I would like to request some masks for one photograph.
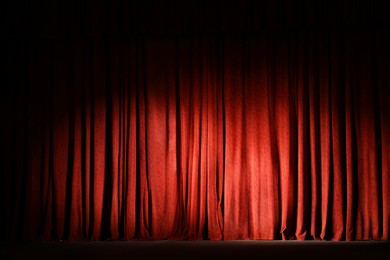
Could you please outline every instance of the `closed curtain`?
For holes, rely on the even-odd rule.
[[[390,228],[390,35],[386,30],[352,29],[268,29],[246,32],[224,23],[231,31],[222,30],[188,33],[158,33],[148,32],[120,35],[79,37],[47,36],[25,37],[13,36],[6,39],[5,69],[2,73],[1,116],[1,207],[0,226],[2,237],[9,239],[68,239],[72,240],[129,239],[153,240],[162,239],[259,239],[388,240]]]

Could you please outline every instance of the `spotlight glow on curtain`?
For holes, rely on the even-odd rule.
[[[254,35],[237,36],[233,34],[193,36],[138,36],[123,38],[57,41],[53,39],[29,40],[9,47],[7,72],[9,89],[5,93],[2,104],[2,144],[5,154],[2,161],[3,205],[5,212],[1,224],[6,237],[30,239],[227,239],[332,239],[336,240],[389,239],[390,207],[390,130],[389,110],[390,40],[388,35],[374,32],[343,33],[331,31],[317,32],[265,32]]]

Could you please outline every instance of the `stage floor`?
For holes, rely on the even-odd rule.
[[[322,259],[329,259],[336,260],[341,259],[354,260],[361,259],[390,260],[390,241],[366,241],[344,242],[320,241],[203,241],[179,241],[165,240],[163,241],[109,241],[87,242],[69,242],[65,241],[51,242],[29,242],[3,243],[0,248],[0,259],[93,259],[204,259],[309,259],[313,260]]]

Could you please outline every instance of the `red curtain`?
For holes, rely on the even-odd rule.
[[[121,4],[54,4],[50,6],[31,3],[31,13],[9,2],[9,9],[21,10],[6,18],[9,23],[7,43],[1,100],[1,208],[0,223],[1,237],[8,239],[69,239],[74,240],[123,239],[226,239],[279,239],[388,240],[390,228],[390,34],[383,28],[359,27],[367,21],[356,19],[356,8],[340,4],[338,20],[326,19],[333,9],[321,2],[300,9],[291,1],[280,9],[263,1],[248,1],[235,5],[211,1],[207,9],[201,0],[198,5],[183,0],[168,6],[160,4],[154,9],[140,1],[130,3],[117,1]],[[373,16],[377,25],[387,17],[380,7]],[[82,20],[84,10],[89,12],[88,19]],[[154,20],[148,20],[146,14],[153,14]],[[348,27],[334,28],[340,22]]]

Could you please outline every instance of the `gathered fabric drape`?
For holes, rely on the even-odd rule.
[[[303,31],[264,31],[256,34],[140,35],[121,37],[56,40],[48,39],[8,40],[6,84],[2,99],[2,161],[1,165],[2,203],[1,229],[4,236],[11,239],[67,239],[86,240],[109,239],[282,239],[389,240],[390,220],[390,128],[389,111],[390,35],[379,31]]]
[[[319,1],[213,0],[54,1],[8,0],[2,7],[1,39],[4,44],[0,61],[5,69],[1,70],[0,183],[0,238],[5,240],[22,239],[30,240],[171,239],[277,239],[388,240],[390,227],[390,47],[389,15],[386,0],[366,1]]]

